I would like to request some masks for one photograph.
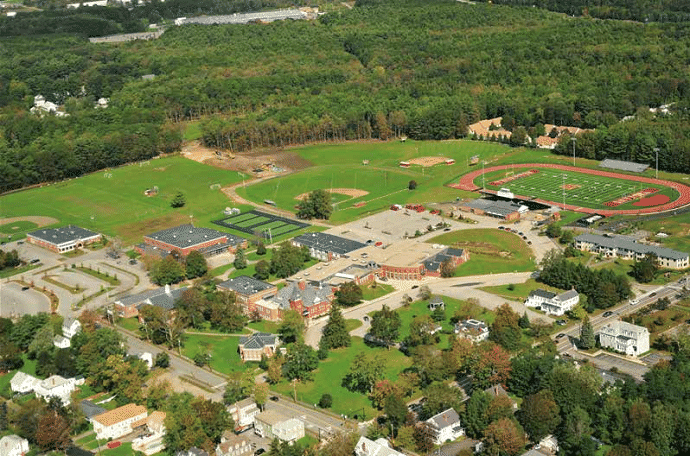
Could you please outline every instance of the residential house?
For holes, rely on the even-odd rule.
[[[656,256],[657,263],[660,267],[672,269],[684,269],[690,267],[690,256],[687,252],[682,252],[662,247],[639,243],[631,238],[624,236],[599,235],[586,233],[578,236],[574,239],[575,248],[580,250],[593,252],[608,257],[618,257],[631,260],[642,260],[649,254]]]
[[[12,434],[0,438],[0,456],[23,456],[29,452],[29,443],[27,439],[22,438],[17,435]]]
[[[442,298],[438,296],[433,296],[429,301],[429,309],[433,311],[439,308],[443,309],[446,307]]]
[[[280,344],[280,340],[278,336],[273,334],[258,332],[260,333],[254,333],[249,336],[240,336],[238,347],[240,355],[243,362],[250,361],[260,361],[263,354],[270,358],[273,355]]]
[[[41,381],[40,380],[30,375],[20,371],[18,371],[10,381],[11,391],[15,393],[21,393],[23,394],[32,392],[37,384]]]
[[[215,456],[248,456],[253,454],[253,446],[248,439],[242,436],[232,435],[225,436],[225,433],[220,443],[216,448]]]
[[[366,244],[345,238],[321,232],[307,233],[296,237],[292,239],[292,244],[298,247],[307,246],[311,256],[322,261],[331,261],[341,257],[352,251],[357,250],[366,246]]]
[[[511,400],[513,411],[517,410],[518,406],[516,402],[511,398],[503,387],[499,384],[486,388],[484,391],[493,397],[504,396]]]
[[[363,436],[358,441],[354,449],[355,456],[405,456],[404,453],[399,452],[391,448],[389,443],[385,438],[380,438],[375,441],[373,441]]]
[[[176,453],[175,452],[175,456],[210,456],[209,453],[204,450],[200,449],[196,447],[193,447],[188,450],[181,450]]]
[[[114,302],[113,306],[115,314],[123,318],[130,318],[138,316],[139,310],[145,305],[154,305],[165,310],[170,310],[174,308],[178,299],[188,287],[183,287],[176,289],[172,289],[169,284],[164,287],[161,287],[154,290],[150,290],[134,295],[127,296],[120,298]]]
[[[496,118],[481,120],[468,126],[468,130],[469,134],[485,140],[489,140],[493,137],[497,140],[504,139],[508,139],[512,136],[512,132],[503,128],[502,125],[502,117],[496,117]]]
[[[568,311],[572,310],[579,302],[580,298],[578,292],[573,289],[559,294],[541,289],[537,289],[530,292],[524,304],[529,307],[537,307],[546,313],[551,315],[562,316]]]
[[[66,317],[63,322],[62,329],[63,336],[70,339],[79,332],[82,328],[82,326],[78,319],[70,317]]]
[[[474,319],[468,319],[457,323],[456,322],[454,332],[461,337],[469,339],[474,343],[478,343],[489,339],[489,327],[485,322]]]
[[[135,429],[141,426],[145,426],[143,433],[132,441],[132,450],[142,452],[148,456],[161,452],[165,449],[165,445],[163,441],[165,434],[165,428],[164,421],[166,417],[166,412],[156,411],[147,417],[139,421],[132,424],[132,428]]]
[[[464,435],[464,430],[461,425],[458,413],[454,409],[450,408],[430,418],[426,421],[430,426],[434,434],[434,441],[436,445],[440,445],[447,441],[453,441]]]
[[[27,242],[43,247],[57,253],[63,253],[71,251],[102,240],[101,234],[73,225],[68,226],[51,229],[42,229],[27,233]]]
[[[294,418],[289,418],[273,410],[267,410],[255,416],[254,430],[256,434],[260,436],[271,440],[275,438],[287,442],[293,442],[305,436],[304,424],[301,420]]]
[[[115,439],[130,434],[133,430],[132,425],[147,417],[148,413],[145,407],[131,403],[93,417],[92,420],[94,431],[96,432],[97,438],[105,440],[110,439]]]
[[[147,366],[149,370],[153,368],[154,362],[153,354],[149,352],[144,352],[136,354],[137,358],[143,361]]]
[[[252,398],[247,398],[237,402],[228,406],[227,409],[235,423],[236,429],[244,429],[254,424],[254,419],[256,415],[260,413],[260,411],[255,402]]]
[[[74,378],[64,378],[58,375],[54,375],[44,380],[38,382],[34,388],[34,392],[37,396],[42,398],[47,401],[52,397],[59,397],[62,401],[63,405],[69,405],[71,401],[71,394],[76,388],[78,383],[83,384],[84,381],[82,377],[79,381]]]
[[[649,351],[649,330],[645,327],[636,325],[621,321],[614,321],[601,328],[598,333],[600,344],[602,348],[610,348],[623,354],[636,356]]]
[[[61,349],[68,348],[72,345],[70,339],[60,335],[55,335],[53,339],[53,345],[58,348]]]

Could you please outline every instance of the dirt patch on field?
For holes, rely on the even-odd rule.
[[[297,153],[287,150],[274,150],[261,149],[237,153],[205,147],[200,141],[191,141],[184,144],[181,152],[186,158],[218,168],[244,172],[259,177],[269,177],[307,168],[312,166],[311,162],[300,157]],[[253,172],[260,169],[262,172]]]
[[[566,190],[572,190],[577,189],[581,187],[581,185],[575,184],[563,184],[565,185],[561,185],[561,189]]]
[[[647,197],[633,203],[632,205],[638,207],[644,207],[655,206],[667,203],[670,199],[669,196],[658,194],[660,195],[656,195],[649,197]]]
[[[363,190],[351,188],[334,188],[325,190],[330,193],[335,193],[342,194],[348,196],[352,198],[356,198],[368,195],[369,192]],[[299,195],[294,198],[297,200],[303,200],[307,198],[310,192],[306,192]]]
[[[412,159],[407,161],[412,165],[420,165],[424,167],[428,167],[443,163],[445,163],[448,158],[444,157],[439,157],[427,156],[425,157],[421,157]]]
[[[3,225],[20,221],[26,221],[34,223],[41,227],[49,225],[58,223],[60,221],[57,219],[52,217],[40,216],[25,216],[21,217],[0,218],[0,225]]]

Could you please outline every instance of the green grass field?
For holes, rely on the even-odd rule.
[[[164,228],[190,222],[190,215],[194,224],[220,229],[209,222],[220,217],[224,208],[228,205],[228,198],[219,190],[210,189],[212,184],[228,185],[242,180],[238,173],[211,167],[180,157],[171,157],[148,161],[146,165],[135,164],[97,173],[43,187],[10,194],[0,198],[1,217],[37,215],[55,217],[60,221],[58,226],[71,223],[110,235],[122,236],[125,245],[141,241],[141,236]],[[170,207],[170,202],[176,191],[182,191],[186,196],[187,205],[176,210]],[[159,187],[159,193],[152,197],[145,197],[144,191],[155,186]]]
[[[17,233],[21,233],[29,231],[36,229],[39,226],[35,223],[27,221],[18,221],[1,225],[0,226],[0,233],[4,234],[13,235]]]
[[[324,393],[332,394],[333,400],[332,411],[338,414],[344,414],[351,417],[355,414],[361,414],[363,408],[367,419],[370,419],[380,412],[374,410],[370,401],[366,395],[356,392],[351,392],[341,385],[342,380],[346,375],[353,360],[358,353],[379,353],[386,361],[385,378],[392,380],[396,379],[398,374],[411,365],[411,360],[398,350],[390,350],[380,347],[368,347],[360,337],[353,337],[351,347],[331,351],[327,359],[319,363],[319,368],[313,372],[313,381],[299,382],[296,387],[298,399],[310,404],[316,404]],[[293,397],[293,386],[291,382],[283,381],[272,388],[288,397]]]
[[[370,301],[386,295],[396,290],[391,286],[387,284],[376,283],[376,287],[374,289],[369,285],[361,287],[363,294],[363,300]]]
[[[596,209],[631,209],[636,207],[630,202],[613,207],[606,206],[605,203],[650,187],[658,188],[660,190],[652,195],[666,195],[673,201],[679,197],[678,192],[671,188],[639,182],[567,171],[538,168],[534,168],[539,172],[508,182],[492,186],[491,182],[528,171],[528,168],[517,168],[513,170],[503,170],[490,172],[476,178],[474,182],[479,186],[485,184],[488,189],[497,190],[501,188],[508,188],[517,195],[542,199],[555,202],[563,202],[567,204]],[[570,186],[575,187],[568,189],[563,186]]]
[[[549,291],[560,293],[564,291],[554,287],[549,286],[545,284],[536,282],[534,279],[530,279],[523,283],[519,283],[508,285],[504,285],[485,287],[480,288],[481,290],[506,298],[522,301],[526,300],[530,292],[540,288]]]
[[[240,195],[258,203],[267,199],[275,201],[278,207],[294,212],[297,201],[295,197],[315,189],[352,188],[368,191],[368,195],[352,199],[348,196],[333,194],[334,212],[330,220],[340,224],[383,209],[393,204],[423,203],[455,200],[455,197],[469,197],[470,193],[443,186],[470,169],[468,161],[471,156],[478,155],[483,159],[494,160],[506,153],[507,147],[493,143],[470,141],[408,141],[404,143],[397,141],[384,142],[352,143],[337,145],[318,145],[291,149],[303,158],[311,162],[314,166],[294,174],[273,179],[237,190]],[[399,167],[399,163],[414,157],[440,156],[456,159],[456,164],[449,166],[442,164],[426,168],[416,165],[404,169]],[[409,180],[417,180],[418,186],[415,191],[407,191]],[[365,206],[355,208],[352,204],[365,201]],[[369,160],[369,165],[362,165],[363,160]]]
[[[182,350],[183,354],[191,359],[198,353],[205,351],[211,355],[210,367],[214,370],[224,374],[229,374],[233,372],[252,370],[257,366],[253,363],[242,363],[238,351],[238,347],[239,337],[233,336],[226,336],[186,335],[184,346]]]
[[[469,229],[449,232],[428,240],[428,243],[442,244],[470,250],[470,259],[456,269],[456,276],[463,276],[530,271],[536,269],[536,265],[530,249],[520,237],[512,233],[493,229]]]

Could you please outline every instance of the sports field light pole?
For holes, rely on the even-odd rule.
[[[577,138],[573,136],[571,139],[573,146],[573,166],[575,166],[575,145]]]
[[[656,172],[655,176],[658,180],[658,157],[660,148],[656,147],[652,150],[654,150],[656,154]]]
[[[562,187],[563,205],[563,210],[565,210],[565,174],[562,174],[562,183],[563,181]]]

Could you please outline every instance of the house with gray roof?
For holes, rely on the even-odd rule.
[[[305,246],[309,248],[311,256],[322,261],[330,261],[343,256],[352,251],[357,250],[366,246],[366,244],[345,238],[321,232],[308,233],[295,237],[292,241],[293,245],[300,247]]]
[[[426,421],[429,425],[434,434],[434,443],[437,445],[441,445],[447,441],[453,441],[465,434],[464,429],[461,425],[459,415],[453,408],[450,408],[430,418]]]
[[[631,238],[624,236],[618,236],[600,235],[585,233],[576,237],[574,241],[575,248],[585,251],[588,251],[608,257],[618,257],[630,260],[640,260],[644,259],[646,255],[650,254],[655,256],[660,267],[672,269],[684,269],[690,267],[690,254],[658,246],[644,244],[637,242]]]
[[[27,233],[27,241],[31,243],[45,248],[57,253],[63,253],[71,251],[102,240],[101,234],[73,225],[51,229],[42,229]]]
[[[247,248],[247,240],[231,234],[221,232],[210,228],[195,227],[189,223],[144,236],[144,242],[134,248],[141,254],[160,252],[167,254],[174,250],[179,251],[184,257],[193,251],[200,251],[205,257],[227,252],[234,252],[238,248]]]
[[[537,289],[530,292],[524,304],[529,307],[536,307],[548,314],[559,316],[563,315],[568,311],[572,310],[579,302],[579,293],[573,289],[559,294],[541,289]]]
[[[140,308],[146,305],[152,305],[163,308],[165,310],[170,310],[174,308],[182,294],[187,288],[186,286],[176,289],[172,289],[169,284],[166,286],[136,294],[123,297],[115,301],[113,305],[113,311],[119,316],[123,318],[130,318],[138,316]]]
[[[475,343],[478,343],[482,341],[488,340],[490,331],[488,325],[482,321],[474,319],[466,319],[455,324],[454,332],[459,336],[470,340]]]
[[[87,420],[87,421],[91,422],[91,418],[106,412],[106,409],[97,405],[91,401],[87,400],[82,400],[79,405]]]
[[[268,333],[258,332],[248,336],[240,336],[238,347],[240,356],[243,362],[250,361],[260,361],[263,354],[264,356],[271,357],[280,345],[280,340],[277,335]]]
[[[621,353],[628,355],[637,356],[650,350],[649,341],[649,330],[645,327],[636,325],[622,321],[614,321],[601,328],[597,333],[602,348],[610,348]]]

